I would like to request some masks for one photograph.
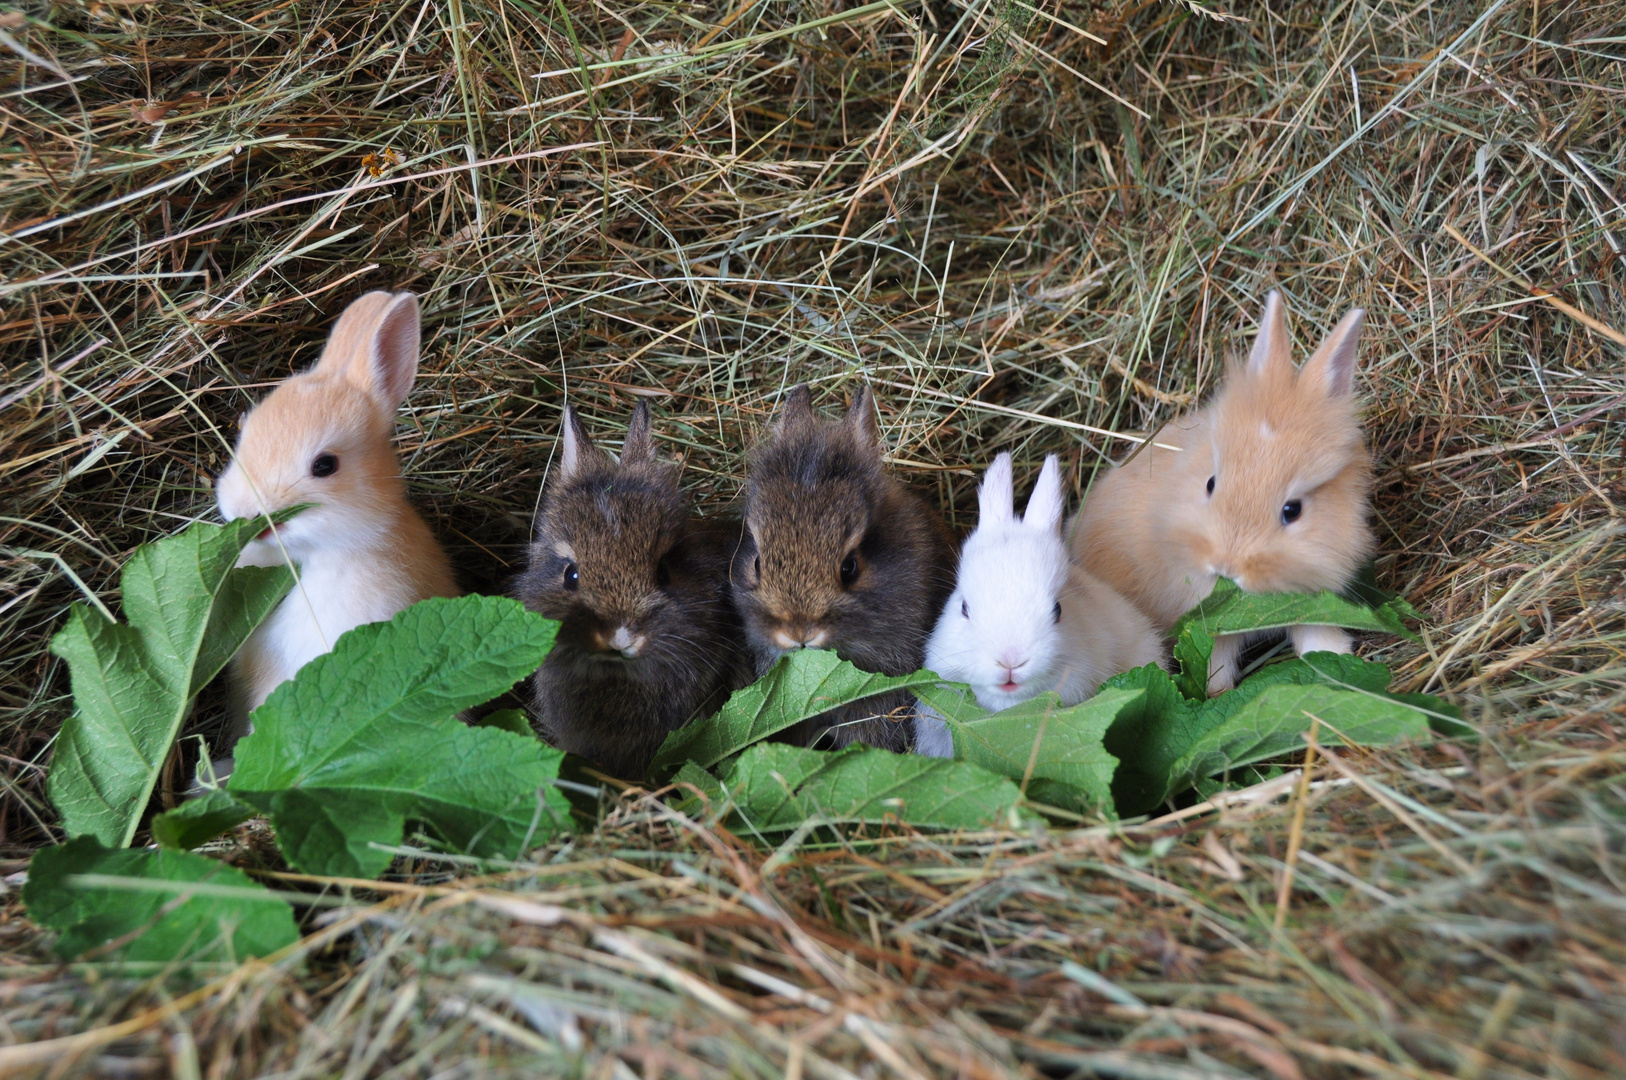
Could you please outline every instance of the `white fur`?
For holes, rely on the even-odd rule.
[[[926,647],[926,666],[947,680],[970,683],[979,705],[996,712],[1048,690],[1059,694],[1064,704],[1075,704],[1093,695],[1107,677],[1136,666],[1162,662],[1162,645],[1149,620],[1107,585],[1071,564],[1061,533],[1063,498],[1057,458],[1048,457],[1022,519],[1014,515],[1010,455],[1001,453],[989,469],[979,491],[979,523],[962,548],[957,584]]]
[[[951,758],[955,755],[952,735],[944,719],[931,707],[921,702],[916,705],[914,752],[923,756]]]

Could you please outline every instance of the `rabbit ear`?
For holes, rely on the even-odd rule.
[[[854,435],[861,446],[879,451],[880,437],[876,408],[872,393],[867,385],[861,385],[855,393],[843,422],[844,426]]]
[[[1063,515],[1063,495],[1058,457],[1053,454],[1047,456],[1036,484],[1025,509],[1023,520],[1024,525],[1059,533]]]
[[[1261,374],[1268,370],[1286,365],[1291,368],[1291,346],[1286,327],[1284,310],[1279,291],[1273,289],[1267,296],[1264,312],[1260,322],[1260,328],[1247,364],[1248,371],[1253,374]]]
[[[1357,346],[1364,319],[1364,309],[1354,308],[1345,315],[1306,363],[1300,377],[1324,388],[1328,397],[1341,397],[1351,394],[1357,358]]]
[[[811,395],[808,386],[804,383],[792,387],[786,396],[773,425],[775,432],[800,428],[811,422],[813,418]]]
[[[603,452],[597,448],[588,435],[581,421],[579,413],[571,405],[565,405],[562,425],[560,465],[557,477],[559,481],[567,481],[582,472],[591,465],[608,461]]]
[[[978,530],[988,525],[1008,523],[1014,519],[1012,465],[1011,454],[1002,451],[986,471],[978,491],[979,511]]]
[[[418,302],[414,294],[377,291],[365,294],[346,308],[334,327],[316,369],[337,373],[392,411],[405,401],[416,375],[419,353],[420,323]]]
[[[651,423],[647,403],[641,400],[633,411],[620,459],[621,466],[654,460],[655,452],[651,432]]]

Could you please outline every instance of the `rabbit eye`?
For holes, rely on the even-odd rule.
[[[1059,623],[1061,616],[1061,606],[1058,600],[1053,609],[1053,623]]]
[[[1209,496],[1212,496],[1215,488],[1216,477],[1212,475],[1207,479],[1206,491]]]
[[[312,462],[310,470],[311,475],[316,478],[325,478],[333,475],[338,471],[339,465],[338,457],[331,453],[321,453]]]
[[[579,585],[579,571],[577,565],[574,561],[567,561],[564,568],[563,579],[564,588],[569,591],[576,591]]]
[[[962,617],[969,619],[968,603],[966,600],[962,599],[961,610]]]
[[[860,568],[856,553],[849,553],[840,565],[840,579],[843,586],[851,586],[859,576]]]
[[[1302,500],[1294,499],[1288,501],[1283,505],[1281,513],[1282,521],[1284,525],[1290,524],[1299,519],[1302,512]]]
[[[666,588],[670,583],[670,573],[667,557],[663,556],[657,563],[655,574],[656,583],[659,588]]]

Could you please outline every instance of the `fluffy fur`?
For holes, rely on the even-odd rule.
[[[361,296],[342,313],[315,367],[287,379],[244,417],[233,461],[217,481],[218,508],[226,520],[258,516],[303,503],[314,504],[284,525],[268,530],[246,547],[238,565],[295,565],[300,576],[297,586],[247,640],[231,664],[235,734],[249,731],[248,713],[311,659],[330,650],[337,637],[357,625],[385,620],[421,599],[459,595],[450,562],[423,520],[409,504],[392,440],[395,415],[415,379],[419,350],[419,311],[413,294],[376,291]]]
[[[566,407],[560,460],[537,520],[527,568],[514,591],[527,607],[562,623],[556,646],[532,680],[534,711],[547,738],[561,748],[589,759],[616,776],[639,779],[667,734],[692,719],[712,714],[752,674],[728,593],[727,570],[738,527],[704,526],[690,519],[690,502],[678,487],[678,466],[656,458],[647,407],[640,402],[633,414],[619,464],[589,440],[574,409]]]
[[[951,537],[935,511],[885,470],[874,404],[868,388],[859,388],[844,419],[829,421],[815,415],[807,386],[795,386],[768,434],[751,455],[744,514],[745,531],[733,562],[733,593],[760,673],[786,652],[803,647],[828,647],[863,670],[888,675],[907,674],[922,667],[926,636],[953,582],[954,555]],[[897,693],[869,698],[808,721],[787,737],[808,745],[862,742],[898,751],[908,749],[912,732],[912,696]]]
[[[1095,483],[1076,523],[1072,544],[1076,560],[1131,599],[1163,631],[1207,595],[1220,574],[1255,592],[1339,590],[1350,582],[1374,545],[1367,521],[1371,472],[1352,387],[1363,311],[1352,309],[1302,367],[1295,370],[1280,295],[1271,292],[1249,360],[1233,367],[1211,405],[1169,423],[1155,439],[1180,450],[1149,446]],[[1234,684],[1243,636],[1230,634],[1216,642],[1209,689],[1216,693]],[[1349,636],[1335,627],[1293,627],[1292,638],[1297,651],[1350,651]]]
[[[1022,518],[1014,515],[1011,455],[1002,452],[988,470],[979,489],[979,521],[961,550],[956,587],[945,605],[926,648],[926,666],[949,681],[970,683],[979,705],[996,712],[1048,690],[1056,692],[1067,706],[1092,696],[1106,677],[1164,659],[1160,636],[1146,616],[1104,582],[1071,563],[1062,534],[1064,499],[1057,457],[1048,456]],[[931,722],[917,723],[917,748],[924,750],[942,742],[927,733]]]

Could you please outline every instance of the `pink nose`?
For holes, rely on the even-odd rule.
[[[998,662],[1000,666],[1013,673],[1027,662],[1025,658],[1020,658],[1016,653],[1008,652],[1001,656]]]

